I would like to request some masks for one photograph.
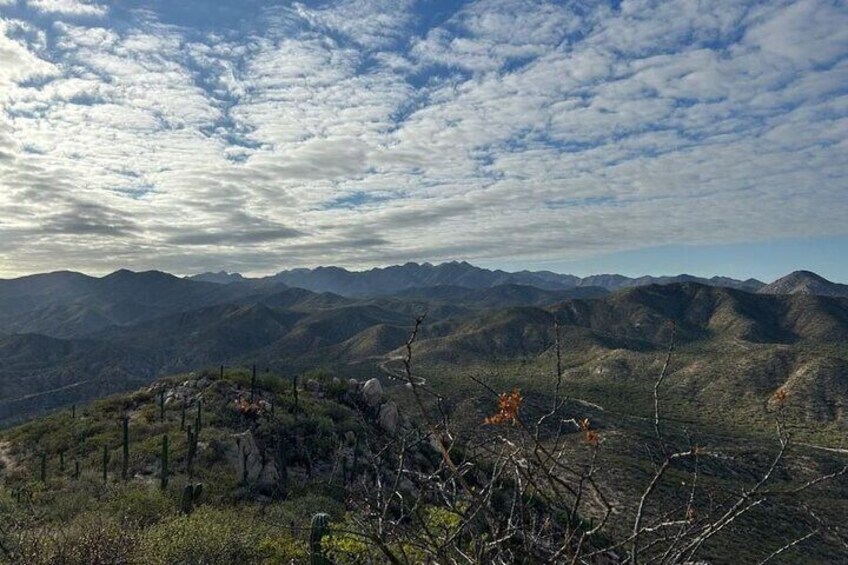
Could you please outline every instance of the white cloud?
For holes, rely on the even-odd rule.
[[[108,12],[108,8],[100,4],[83,0],[26,0],[30,7],[41,12],[52,14],[59,14],[75,16],[93,16],[100,17],[105,16]]]
[[[764,5],[742,2],[624,1],[619,11],[606,6],[506,0],[467,2],[440,16],[413,4],[352,0],[243,11],[243,20],[225,29],[172,21],[168,12],[127,13],[128,20],[110,20],[116,12],[89,12],[95,5],[51,1],[66,15],[102,15],[95,25],[0,21],[0,91],[0,271],[10,274],[63,266],[98,271],[121,265],[179,271],[218,267],[262,273],[293,265],[331,263],[360,266],[404,260],[479,259],[562,259],[668,242],[711,243],[845,233],[848,127],[848,44],[845,6],[809,0]]]

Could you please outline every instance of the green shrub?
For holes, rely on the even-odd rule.
[[[136,543],[133,533],[123,528],[114,520],[97,513],[82,513],[66,526],[59,527],[53,526],[23,531],[17,540],[17,548],[13,562],[24,563],[28,565],[122,565],[130,563]]]
[[[164,520],[152,526],[143,533],[138,554],[138,564],[143,565],[168,565],[176,563],[187,565],[229,565],[235,563],[257,563],[263,558],[262,539],[267,536],[267,526],[233,510],[224,511],[207,508],[201,508],[190,515],[181,515]]]
[[[122,525],[133,528],[146,527],[159,521],[166,517],[175,513],[175,502],[153,484],[130,484],[117,486],[111,494],[105,505],[109,514],[117,519]]]

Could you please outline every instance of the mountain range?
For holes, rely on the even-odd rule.
[[[680,389],[710,405],[719,399],[757,403],[783,383],[795,387],[809,417],[831,424],[845,421],[848,356],[843,345],[848,339],[848,295],[842,286],[805,272],[794,273],[767,286],[745,289],[717,284],[729,279],[688,280],[691,278],[629,279],[615,275],[578,279],[552,273],[507,273],[476,268],[463,262],[440,265],[411,265],[356,273],[334,268],[293,271],[259,280],[229,274],[216,283],[205,277],[181,278],[157,271],[137,273],[124,270],[99,278],[64,271],[0,281],[0,424],[14,422],[57,407],[140,386],[159,375],[220,365],[255,365],[288,374],[320,368],[351,376],[380,375],[400,354],[416,315],[428,314],[415,350],[418,362],[446,374],[477,364],[528,362],[550,355],[553,319],[558,320],[573,363],[576,388],[595,381],[607,391],[639,380],[668,340],[668,320],[675,320],[680,347],[722,352],[714,357],[694,355],[685,362],[691,372]],[[725,375],[713,383],[701,379],[718,374]]]
[[[505,285],[525,285],[547,290],[562,290],[583,287],[599,287],[609,291],[653,284],[669,284],[681,282],[695,282],[712,286],[718,286],[755,291],[766,285],[755,279],[740,280],[724,277],[703,278],[687,275],[656,277],[648,276],[633,278],[615,274],[595,275],[583,278],[567,274],[560,274],[548,271],[528,271],[510,272],[480,268],[465,262],[454,261],[437,265],[412,263],[362,271],[350,271],[337,267],[320,267],[313,269],[297,269],[282,271],[274,275],[257,279],[248,279],[237,273],[209,272],[191,276],[192,280],[226,284],[249,281],[267,283],[281,283],[318,292],[330,292],[347,296],[375,296],[398,292],[413,288],[440,286],[455,286],[469,288],[488,288]]]

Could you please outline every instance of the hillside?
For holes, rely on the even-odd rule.
[[[492,491],[483,510],[461,488],[444,495],[439,464],[439,453],[425,435],[407,443],[423,425],[408,387],[351,380],[344,373],[303,375],[300,379],[241,371],[200,371],[159,380],[136,391],[82,405],[0,432],[0,547],[6,561],[18,564],[82,563],[157,565],[176,563],[301,563],[321,553],[337,565],[371,562],[415,563],[432,554],[459,555],[497,520],[529,529],[534,522],[532,515],[526,524],[510,517],[511,482],[487,482],[488,475],[499,468],[488,454],[476,454],[474,445],[516,435],[511,426],[498,427],[482,423],[496,400],[449,389],[441,405],[452,430],[454,456],[464,458],[463,484]],[[601,549],[628,537],[630,520],[641,491],[653,476],[650,451],[659,449],[650,427],[640,420],[623,417],[575,398],[562,406],[563,415],[590,418],[603,440],[593,444],[579,431],[568,430],[557,441],[543,432],[543,445],[555,445],[570,466],[596,460],[601,462],[592,474],[592,497],[577,502],[584,530],[604,515],[595,498],[602,492],[615,510],[602,532],[587,539],[585,552],[600,551],[606,564],[624,563],[617,551]],[[767,503],[739,520],[718,539],[701,545],[697,554],[707,563],[751,562],[807,530],[803,509],[812,509],[823,523],[836,524],[848,502],[848,483],[830,480],[800,500],[762,496]],[[708,504],[721,506],[767,469],[771,454],[758,435],[722,436],[687,424],[687,432],[724,455],[719,459],[704,457],[694,498],[705,519],[711,515]],[[840,455],[801,446],[799,456],[781,462],[781,474],[769,484],[780,491],[842,466]],[[652,501],[657,508],[677,505],[692,468],[684,464],[663,481]],[[805,563],[825,564],[842,555],[837,538],[824,532],[804,553]],[[548,516],[557,513],[559,493],[545,489],[548,496],[537,498],[528,509]],[[377,528],[381,514],[362,512],[366,507],[404,513],[407,505],[426,509]],[[540,411],[533,388],[511,378],[513,386],[520,383],[526,399],[520,410],[529,421]],[[685,441],[673,419],[668,421],[667,442]],[[491,546],[491,553],[522,544],[511,537]],[[515,469],[533,470],[537,481],[544,477],[531,459]],[[654,508],[645,515],[650,528],[664,515]],[[387,560],[385,555],[405,554],[414,542],[414,558]],[[500,324],[508,328],[521,311],[501,315]],[[543,563],[546,548],[542,546],[527,553],[541,556],[528,562]],[[427,530],[443,532],[446,542],[428,538]],[[316,514],[330,525],[316,534]],[[571,526],[564,520],[553,535],[562,536]],[[442,497],[422,497],[421,490],[430,487]],[[645,555],[659,555],[650,543]],[[487,522],[473,519],[485,510]],[[764,527],[778,519],[782,527]],[[398,460],[404,473],[395,474]]]
[[[765,294],[804,294],[824,296],[833,296],[848,297],[848,285],[834,283],[814,273],[807,271],[796,271],[771,283],[761,288],[757,292]]]
[[[33,286],[19,285],[12,294],[53,302],[63,315],[50,317],[37,307],[17,314],[38,324],[60,328],[59,335],[15,332],[15,325],[5,326],[7,334],[0,342],[0,392],[0,422],[12,422],[57,407],[134,387],[159,375],[219,365],[258,365],[286,373],[316,367],[345,369],[364,376],[378,374],[385,362],[398,356],[415,316],[426,313],[420,344],[420,359],[425,368],[450,362],[458,367],[497,363],[529,362],[551,350],[553,316],[558,320],[570,355],[590,374],[606,355],[635,355],[624,374],[627,380],[637,382],[644,365],[666,345],[669,319],[676,321],[678,345],[722,354],[714,357],[694,355],[704,375],[738,365],[753,373],[760,368],[745,357],[752,348],[762,349],[766,358],[790,348],[792,361],[769,378],[775,388],[815,352],[842,360],[848,331],[848,300],[837,297],[757,294],[694,283],[642,286],[609,293],[595,286],[552,291],[515,284],[482,289],[448,286],[408,289],[388,297],[355,299],[296,288],[248,283],[220,284],[194,282],[161,274],[120,272],[101,280],[59,274],[39,278]],[[77,326],[63,324],[70,305],[89,311],[97,300],[114,305],[131,301],[135,314],[116,321],[110,314],[88,324],[85,333]],[[752,405],[773,390],[750,384],[737,391]],[[831,413],[828,425],[843,422],[842,412],[811,406],[809,413]],[[711,407],[719,397],[691,390]]]

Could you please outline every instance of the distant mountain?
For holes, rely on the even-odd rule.
[[[641,286],[610,293],[597,286],[549,290],[523,285],[500,285],[488,288],[441,286],[405,289],[390,296],[354,298],[262,282],[219,284],[181,279],[162,273],[134,273],[123,271],[98,279],[64,273],[34,278],[29,285],[5,280],[0,285],[0,301],[5,307],[0,336],[0,423],[145,382],[158,375],[222,364],[261,364],[289,374],[317,367],[337,367],[345,374],[374,374],[382,363],[399,356],[415,315],[429,313],[415,352],[421,364],[506,362],[537,357],[550,349],[553,316],[559,320],[568,350],[589,359],[605,352],[654,356],[668,338],[668,319],[677,320],[678,341],[723,351],[715,359],[701,360],[707,364],[726,363],[728,374],[736,374],[732,363],[746,363],[749,347],[762,347],[779,352],[800,343],[829,349],[848,341],[848,298],[805,295],[769,295],[691,283]],[[767,374],[787,380],[800,365],[781,361]],[[809,366],[836,376],[831,368],[843,366],[835,362]],[[828,354],[841,360],[839,351]]]
[[[220,284],[228,284],[236,282],[242,282],[246,279],[241,274],[237,273],[229,273],[223,270],[216,272],[207,272],[187,277],[185,277],[191,280],[201,282],[208,282]]]
[[[824,296],[837,296],[848,297],[848,285],[834,283],[812,272],[800,270],[789,274],[758,290],[761,294],[804,294]]]
[[[545,306],[575,298],[597,298],[610,294],[606,289],[598,286],[583,286],[561,290],[548,290],[526,285],[509,284],[480,289],[455,286],[439,286],[414,288],[396,293],[392,297],[408,300],[416,300],[425,302],[446,303],[477,308],[500,308],[514,306]]]
[[[751,292],[755,292],[766,284],[756,279],[750,278],[743,281],[731,278],[716,276],[709,278],[705,278],[684,274],[673,276],[645,276],[633,278],[612,274],[614,275],[595,275],[587,277],[581,280],[580,286],[599,286],[611,290],[616,290],[657,284],[662,285],[691,282],[710,286],[732,288]]]
[[[279,291],[285,286],[277,284],[242,282],[226,285],[182,279],[159,271],[137,272],[121,270],[101,278],[92,277],[77,273],[58,272],[0,281],[0,333],[35,333],[64,338],[81,337],[107,327],[129,325],[178,312],[184,312],[207,306],[248,300],[252,297]]]
[[[693,282],[714,286],[721,286],[755,292],[766,283],[753,279],[742,281],[724,277],[702,278],[686,275],[632,278],[617,274],[598,275],[582,278],[572,275],[555,273],[548,271],[528,271],[510,272],[480,268],[465,262],[451,262],[434,265],[427,263],[412,263],[363,271],[351,271],[338,267],[320,267],[313,269],[298,269],[283,271],[275,275],[252,281],[274,282],[319,292],[329,292],[350,297],[379,296],[395,294],[410,289],[436,287],[462,287],[470,289],[480,289],[513,285],[528,286],[543,290],[554,291],[585,287],[599,287],[608,291],[653,284],[671,284],[681,282]],[[220,272],[197,275],[191,279],[227,284],[245,279],[239,275]]]

